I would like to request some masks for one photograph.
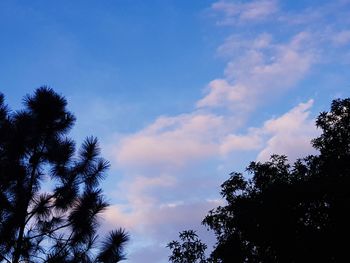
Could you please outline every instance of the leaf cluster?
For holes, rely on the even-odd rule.
[[[207,262],[206,260],[205,251],[207,248],[206,244],[202,243],[195,231],[191,230],[187,230],[179,233],[180,242],[178,241],[173,241],[168,244],[167,247],[172,250],[172,254],[169,258],[170,262],[175,263],[203,263]]]

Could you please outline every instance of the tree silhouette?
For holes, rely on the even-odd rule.
[[[320,154],[316,156],[311,156],[298,160],[292,165],[288,164],[286,156],[273,155],[269,161],[264,163],[252,162],[246,170],[252,175],[250,180],[241,173],[232,173],[230,179],[222,184],[221,195],[226,199],[226,205],[217,208],[209,212],[203,223],[215,232],[217,243],[212,254],[212,258],[219,262],[342,262],[349,257],[347,250],[350,231],[350,105],[350,99],[333,101],[330,112],[322,112],[317,119],[316,124],[323,131],[322,135],[312,141],[314,147],[319,150]]]
[[[273,155],[268,162],[251,162],[247,169],[249,176],[241,173],[234,172],[221,186],[221,194],[227,203],[210,211],[203,221],[204,225],[214,231],[217,241],[213,251],[207,262],[220,262],[224,263],[241,262],[291,262],[349,262],[348,245],[348,239],[350,235],[350,99],[333,100],[330,112],[322,112],[318,117],[316,123],[317,127],[322,129],[322,134],[312,141],[313,146],[319,151],[319,155],[308,156],[298,160],[293,164],[289,164],[286,156]],[[183,262],[175,260],[181,258],[183,252],[172,255],[178,258],[171,262]],[[192,253],[193,247],[185,247],[186,253]]]
[[[125,259],[123,249],[130,236],[122,229],[111,232],[98,248],[97,244],[100,240],[97,234],[97,229],[99,225],[98,216],[108,205],[99,186],[100,180],[105,177],[105,173],[109,166],[108,162],[99,156],[100,152],[97,139],[89,136],[84,142],[80,150],[76,153],[74,141],[67,136],[74,123],[75,118],[66,108],[67,103],[64,97],[60,96],[51,89],[43,87],[36,90],[33,96],[28,95],[24,99],[24,109],[20,111],[10,111],[4,103],[4,97],[0,93],[0,262],[49,262],[118,262]]]
[[[175,263],[205,263],[206,261],[205,251],[207,247],[206,244],[202,243],[195,231],[191,230],[187,230],[179,233],[179,237],[181,241],[181,243],[178,241],[173,241],[168,243],[167,247],[172,250],[172,254],[169,258],[170,262]]]

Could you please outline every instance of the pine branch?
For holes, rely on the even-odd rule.
[[[62,229],[71,225],[72,225],[72,223],[68,223],[66,224],[56,228],[40,234],[27,238],[30,240],[33,239],[47,235],[49,235],[57,231],[58,230]]]

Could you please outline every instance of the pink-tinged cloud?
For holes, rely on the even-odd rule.
[[[173,117],[160,117],[152,124],[136,134],[128,136],[121,140],[120,144],[115,151],[115,156],[118,164],[125,166],[138,166],[142,167],[151,166],[168,165],[172,167],[181,167],[189,162],[207,157],[217,153],[216,141],[219,135],[225,132],[224,117],[211,114],[192,113],[194,114],[186,114]]]
[[[314,119],[310,118],[310,109],[314,100],[310,100],[306,103],[301,103],[297,106],[282,116],[266,121],[261,130],[262,134],[267,134],[269,138],[264,149],[259,152],[257,159],[260,161],[267,161],[272,154],[277,154],[286,155],[290,161],[294,161],[298,158],[304,157],[307,155],[316,153],[316,151],[309,142],[319,134],[319,132],[316,128]]]
[[[119,144],[112,148],[112,155],[119,167],[137,174],[147,171],[153,176],[155,170],[159,174],[176,170],[186,169],[185,167],[210,158],[224,156],[234,151],[246,151],[257,150],[262,144],[260,136],[254,129],[250,129],[247,134],[235,134],[235,127],[230,116],[223,116],[211,114],[202,114],[194,112],[193,114],[182,115],[173,117],[161,117],[152,124],[139,132],[122,138]]]
[[[114,162],[124,175],[124,180],[115,191],[116,196],[121,196],[126,204],[112,206],[106,213],[106,224],[110,227],[117,223],[129,229],[134,238],[131,245],[142,249],[137,252],[132,252],[129,259],[133,262],[143,262],[145,257],[151,258],[152,262],[165,262],[167,253],[166,243],[176,238],[178,231],[198,226],[209,209],[220,205],[219,186],[225,179],[225,172],[232,168],[233,156],[249,151],[248,155],[260,161],[266,161],[271,154],[286,154],[291,161],[314,152],[309,141],[318,134],[311,116],[312,100],[298,105],[284,114],[267,120],[260,125],[249,128],[242,125],[262,103],[270,103],[273,98],[287,91],[297,87],[298,82],[306,76],[314,64],[319,62],[319,55],[327,54],[322,47],[324,43],[342,46],[347,45],[348,37],[346,31],[338,34],[325,34],[326,30],[322,28],[316,32],[303,26],[304,32],[300,32],[290,37],[289,41],[280,42],[273,35],[266,33],[258,35],[254,38],[234,35],[230,36],[218,49],[218,54],[228,60],[224,75],[213,80],[208,84],[207,93],[197,101],[195,110],[190,113],[166,117],[160,117],[143,129],[132,134],[127,134],[110,147]],[[276,15],[277,21],[292,27],[292,20],[297,19],[296,24],[317,23],[323,16],[323,9],[304,11],[299,17],[294,14],[283,15],[278,9],[277,1],[263,1],[242,2],[220,1],[211,6],[220,15],[219,24],[241,25],[251,22],[266,22]],[[147,256],[144,251],[153,252],[153,256]],[[335,29],[329,29],[328,33],[335,33]],[[226,168],[217,171],[220,166]]]
[[[186,167],[178,168],[179,163],[191,162],[211,156],[226,156],[232,152],[253,151],[258,152],[258,161],[267,161],[272,154],[283,154],[288,156],[291,161],[308,154],[315,153],[310,144],[310,140],[318,135],[313,119],[309,115],[314,100],[310,100],[305,103],[301,103],[280,117],[270,119],[264,122],[262,126],[249,128],[246,133],[236,134],[225,127],[226,116],[219,118],[214,115],[183,115],[175,117],[162,117],[139,133],[130,136],[122,140],[122,146],[116,152],[119,159],[119,165],[123,166],[128,176],[117,191],[126,198],[127,206],[121,205],[114,205],[106,213],[107,222],[119,222],[126,227],[135,231],[148,231],[164,223],[169,225],[171,220],[175,225],[184,223],[188,214],[198,218],[203,215],[203,211],[216,203],[210,200],[198,202],[195,188],[208,189],[219,183],[207,177],[197,178],[193,185],[192,178],[187,176]],[[167,147],[174,147],[168,150],[171,158],[157,147],[163,144]],[[149,137],[152,139],[148,148],[144,146],[143,141]],[[203,155],[203,145],[211,145],[210,149]],[[155,165],[157,166],[157,173],[148,171]],[[139,165],[139,169],[135,171],[132,166]],[[190,143],[195,149],[187,148]],[[201,182],[211,182],[202,186]],[[119,156],[128,156],[124,160]],[[194,140],[195,144],[189,141]]]
[[[313,101],[311,100],[306,103],[301,103],[280,117],[269,119],[260,127],[249,128],[246,133],[237,134],[224,129],[226,117],[219,118],[205,115],[183,115],[171,118],[167,117],[161,117],[142,131],[123,140],[124,146],[118,149],[123,153],[131,143],[137,153],[135,161],[130,156],[126,163],[121,162],[128,176],[116,191],[127,199],[125,205],[113,205],[104,213],[105,223],[105,228],[110,229],[117,223],[127,228],[136,239],[131,242],[143,243],[143,248],[151,250],[155,247],[164,248],[154,259],[160,262],[166,253],[165,244],[176,237],[179,231],[190,228],[196,228],[209,210],[222,204],[222,199],[209,199],[213,192],[218,192],[218,187],[222,182],[220,178],[211,178],[206,174],[192,182],[194,175],[186,171],[186,166],[180,170],[168,169],[169,165],[177,167],[178,163],[168,156],[164,159],[164,152],[154,151],[159,143],[163,143],[166,137],[167,145],[188,144],[187,138],[191,138],[205,145],[213,144],[214,150],[209,151],[211,155],[226,155],[234,151],[261,151],[256,159],[264,161],[268,159],[271,154],[285,154],[293,160],[303,154],[313,153],[309,142],[317,133],[314,125],[314,121],[310,116],[310,111]],[[141,141],[137,138],[151,136],[155,146],[151,146],[147,149],[136,145]],[[207,157],[200,154],[195,158],[191,155],[201,151],[202,145],[197,150],[184,153],[185,147],[176,154],[183,154],[193,162],[193,160]],[[135,172],[130,166],[139,162],[141,157],[150,162]],[[159,166],[157,173],[150,174],[148,170],[150,164],[154,165],[157,159],[162,160],[155,164]],[[207,197],[202,199],[198,197],[196,188],[201,188],[201,192],[207,193]],[[138,253],[130,252],[130,259],[139,257]],[[208,242],[210,242],[209,234],[204,231],[200,235],[208,235]],[[226,132],[218,132],[222,127]],[[149,154],[153,158],[148,158]]]
[[[301,32],[293,37],[289,43],[283,44],[279,44],[271,43],[271,38],[265,34],[250,42],[250,43],[243,39],[243,43],[232,42],[232,39],[222,47],[220,52],[227,53],[235,53],[235,48],[245,46],[245,51],[243,55],[239,56],[234,56],[227,65],[224,79],[217,79],[209,83],[209,91],[207,95],[196,103],[198,108],[213,107],[223,107],[235,110],[246,111],[252,110],[258,105],[272,97],[272,94],[278,94],[295,86],[297,82],[307,74],[310,68],[316,61],[316,56],[313,50],[308,43],[312,40],[310,35],[305,32]],[[230,43],[235,46],[231,48]]]
[[[250,129],[250,131],[246,134],[242,135],[230,134],[224,138],[221,145],[220,146],[220,152],[222,155],[226,155],[234,151],[242,151],[257,150],[261,148],[262,146],[262,140],[261,135],[259,129]]]
[[[104,214],[105,221],[103,226],[107,229],[111,229],[115,228],[115,221],[127,228],[132,237],[131,242],[131,246],[138,243],[142,243],[141,246],[150,250],[156,246],[159,252],[155,256],[155,260],[161,260],[167,252],[166,244],[177,237],[179,232],[186,229],[192,229],[199,230],[201,237],[209,246],[213,240],[213,234],[207,231],[200,223],[208,212],[222,203],[222,201],[203,200],[203,201],[180,203],[153,203],[145,209],[141,207],[131,205],[131,209],[125,210],[121,207],[115,206],[110,207]],[[132,260],[139,257],[139,253],[131,251],[129,254],[129,259]]]
[[[158,171],[172,171],[176,169],[182,169],[188,165],[217,156],[224,156],[233,151],[242,150],[246,151],[257,150],[262,144],[260,134],[239,134],[235,131],[239,126],[259,104],[266,103],[282,92],[295,87],[296,83],[306,75],[311,67],[316,61],[316,57],[313,46],[314,39],[309,33],[301,32],[292,37],[289,42],[282,44],[273,42],[273,38],[267,34],[263,34],[252,40],[232,41],[230,38],[221,51],[231,58],[225,70],[225,77],[209,82],[209,92],[196,103],[197,109],[191,113],[174,116],[160,117],[148,126],[140,131],[122,138],[117,145],[113,146],[111,152],[115,163],[120,167],[127,170],[140,171],[151,168]],[[235,114],[220,114],[214,113],[216,108],[230,109]],[[242,55],[236,56],[235,48],[243,48]],[[234,47],[230,47],[231,43]]]
[[[197,189],[212,195],[221,182],[220,177],[211,177],[205,173],[200,177],[193,179],[194,175],[188,170],[189,166],[198,167],[204,164],[203,160],[211,160],[229,156],[233,152],[250,151],[260,153],[258,158],[262,159],[269,154],[276,153],[290,154],[294,159],[294,153],[302,148],[304,153],[309,150],[306,140],[310,138],[313,128],[308,113],[312,103],[301,104],[279,118],[268,120],[260,127],[252,127],[243,132],[238,132],[239,126],[232,119],[238,118],[238,124],[250,117],[248,113],[257,108],[261,100],[270,101],[273,94],[292,88],[299,80],[303,78],[315,61],[315,55],[309,45],[310,35],[303,32],[296,35],[287,43],[274,43],[271,35],[263,34],[252,40],[233,41],[225,43],[220,51],[230,58],[223,78],[210,81],[208,94],[197,102],[197,109],[190,113],[167,117],[160,117],[140,131],[123,137],[111,150],[115,163],[124,171],[125,178],[121,188],[116,190],[126,197],[127,206],[116,205],[106,212],[107,223],[120,222],[138,236],[146,236],[160,243],[149,245],[154,247],[175,237],[180,230],[199,223],[209,209],[219,204],[199,199]],[[219,114],[214,110],[218,107],[236,111],[228,111],[224,114]],[[242,55],[236,56],[236,48],[245,50]],[[288,132],[291,138],[285,138],[284,130]]]

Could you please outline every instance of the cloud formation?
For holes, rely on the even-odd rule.
[[[344,31],[337,32],[333,35],[332,40],[335,45],[340,46],[346,45],[350,43],[350,30],[342,30]]]
[[[160,117],[153,123],[141,131],[133,135],[128,136],[121,140],[120,144],[116,149],[115,155],[120,165],[143,166],[153,166],[151,167],[162,165],[174,167],[180,167],[189,162],[209,156],[216,152],[215,146],[215,142],[220,134],[224,132],[224,117],[211,114],[203,114],[195,113],[181,115],[172,117]]]
[[[315,128],[312,109],[314,101],[296,97],[294,105],[284,112],[277,111],[275,116],[268,115],[251,125],[253,114],[261,116],[261,110],[278,98],[293,95],[291,91],[300,91],[299,83],[309,75],[315,65],[328,62],[331,57],[327,47],[342,48],[350,43],[349,31],[331,25],[317,28],[317,24],[326,25],[322,15],[330,15],[328,8],[307,9],[295,14],[283,12],[278,1],[270,0],[240,2],[232,1],[218,1],[210,7],[218,16],[217,21],[220,26],[227,26],[231,32],[217,50],[219,56],[227,61],[223,75],[209,82],[204,95],[194,102],[194,110],[175,116],[160,116],[144,128],[131,134],[127,134],[111,147],[111,153],[114,164],[123,172],[125,180],[117,191],[127,199],[123,205],[114,205],[107,213],[107,223],[121,222],[139,238],[136,242],[147,244],[141,247],[145,250],[151,251],[177,236],[177,232],[184,229],[198,226],[206,212],[221,202],[218,196],[219,186],[224,179],[217,168],[223,163],[233,162],[232,156],[236,154],[249,153],[259,161],[266,161],[273,153],[288,155],[290,161],[315,152],[309,141],[318,135],[319,131]],[[249,34],[235,31],[236,27],[242,27],[248,24],[260,26],[260,30],[252,30]],[[157,258],[153,254],[152,262],[163,262],[164,253]],[[348,3],[337,1],[332,10]],[[133,254],[135,262],[140,258],[137,252]],[[272,22],[276,24],[263,27],[261,25]]]
[[[305,103],[301,103],[280,117],[267,120],[261,127],[250,127],[246,133],[238,133],[226,126],[226,122],[227,116],[206,115],[196,115],[196,114],[170,118],[161,117],[148,127],[136,134],[123,138],[119,147],[115,151],[115,155],[119,166],[130,167],[139,167],[141,170],[156,166],[162,171],[173,171],[180,167],[183,169],[186,163],[219,155],[224,156],[234,151],[243,151],[258,150],[263,148],[265,143],[268,146],[260,152],[258,159],[268,159],[269,155],[276,153],[288,154],[293,153],[293,157],[296,152],[303,153],[311,150],[309,140],[317,135],[314,121],[310,116],[310,109],[313,103],[313,99]],[[150,182],[142,182],[142,185],[147,187]]]
[[[305,103],[301,103],[288,112],[279,117],[268,120],[261,129],[261,133],[268,135],[269,139],[267,140],[265,148],[258,154],[257,160],[262,161],[267,161],[272,154],[286,155],[290,161],[294,161],[297,159],[312,153],[316,154],[316,150],[314,150],[310,142],[314,138],[319,134],[315,126],[314,121],[310,116],[310,109],[314,100],[310,100]]]
[[[259,21],[268,18],[274,14],[278,12],[278,6],[277,1],[273,0],[261,0],[259,1],[254,1],[243,3],[239,3],[228,1],[220,1],[212,4],[212,9],[215,11],[223,14],[223,18],[219,20],[218,24],[225,25],[230,25],[247,21],[251,22],[252,21]]]
[[[262,126],[249,128],[246,133],[235,133],[226,129],[224,116],[206,118],[201,115],[185,116],[178,118],[157,120],[143,130],[122,140],[122,145],[117,152],[118,163],[128,174],[128,178],[117,191],[124,194],[126,198],[126,205],[114,205],[105,213],[106,225],[113,225],[114,221],[123,225],[136,236],[147,236],[159,243],[149,245],[153,247],[163,244],[176,237],[178,231],[183,229],[194,228],[201,231],[201,235],[209,236],[199,224],[209,210],[217,206],[221,203],[220,199],[210,199],[209,196],[215,196],[216,189],[222,182],[220,177],[210,179],[210,174],[204,172],[201,177],[196,177],[191,169],[187,171],[189,165],[193,165],[193,160],[208,159],[217,156],[226,156],[233,152],[252,151],[258,152],[256,160],[265,161],[272,153],[286,154],[292,162],[302,154],[308,154],[313,152],[309,142],[317,133],[314,125],[314,121],[310,116],[310,111],[313,101],[311,100],[305,103],[301,103],[280,117],[270,119],[264,122]],[[196,166],[195,171],[200,174],[200,166],[206,166],[203,162]],[[144,147],[144,141],[149,141],[148,147]],[[155,173],[153,166],[158,166]],[[201,121],[209,121],[207,125]],[[189,151],[185,150],[189,144]]]
[[[294,36],[286,43],[273,43],[271,35],[262,34],[252,40],[247,40],[230,37],[218,50],[230,58],[225,71],[225,77],[211,81],[208,86],[209,90],[205,96],[196,102],[197,110],[190,113],[174,116],[161,116],[148,126],[135,134],[125,136],[113,150],[113,154],[118,166],[127,167],[131,169],[157,167],[161,170],[171,170],[182,167],[192,162],[206,159],[216,155],[226,155],[233,151],[246,150],[257,150],[262,144],[262,140],[256,133],[240,134],[235,133],[241,124],[240,118],[246,118],[253,110],[264,102],[268,103],[271,98],[291,88],[295,88],[296,83],[306,75],[311,67],[316,61],[316,56],[309,44],[311,36],[305,32],[300,32]],[[230,113],[225,115],[214,113],[216,108],[228,109]],[[243,49],[243,54],[236,57],[236,53]],[[231,120],[237,118],[237,123]]]
[[[250,41],[242,40],[237,37],[231,36],[219,49],[220,52],[228,55],[233,54],[233,58],[229,61],[225,70],[225,78],[213,80],[209,84],[209,90],[208,94],[197,102],[197,108],[208,107],[222,107],[229,108],[233,110],[248,111],[252,110],[261,102],[263,98],[271,97],[271,94],[280,93],[284,90],[294,87],[295,84],[307,74],[312,64],[316,62],[316,56],[309,44],[311,36],[305,32],[301,32],[293,36],[288,43],[284,44],[272,43],[272,36],[267,34],[263,34]],[[239,52],[244,55],[235,55]]]

